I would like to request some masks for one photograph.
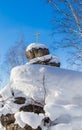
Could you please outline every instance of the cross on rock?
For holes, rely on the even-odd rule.
[[[37,33],[35,34],[36,38],[36,43],[38,43],[38,38],[40,34],[41,33]]]

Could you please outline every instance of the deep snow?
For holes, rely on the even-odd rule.
[[[42,124],[42,119],[45,117],[50,117],[50,118],[53,122],[53,124],[49,129],[45,127],[42,126],[43,130],[82,130],[82,73],[80,72],[72,71],[58,68],[44,65],[27,64],[13,68],[11,72],[10,81],[8,85],[1,90],[1,92],[0,92],[3,97],[4,103],[4,107],[2,108],[0,108],[0,115],[3,114],[5,114],[9,112],[11,113],[15,113],[16,122],[21,126],[24,127],[26,123],[27,123],[33,127],[34,128],[35,128],[39,127],[37,126]],[[39,102],[43,105],[44,105],[45,115],[39,115],[32,113],[25,112],[27,113],[22,112],[18,112],[19,106],[15,104],[15,106],[12,102],[12,100],[14,100],[12,96],[12,92],[14,92],[14,97],[21,96],[21,95],[27,98],[27,103],[32,102],[32,100]],[[32,122],[34,119],[36,123],[32,123]],[[0,102],[1,104],[2,106],[2,102]],[[37,118],[38,120],[35,119]]]

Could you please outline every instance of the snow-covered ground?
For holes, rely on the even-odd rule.
[[[10,79],[10,83],[5,87],[0,92],[3,97],[4,103],[4,107],[2,108],[0,108],[0,116],[2,113],[5,114],[9,112],[11,113],[15,113],[16,122],[22,127],[24,127],[26,123],[32,126],[32,128],[36,129],[39,125],[40,126],[42,127],[42,130],[82,130],[82,73],[80,72],[72,71],[58,68],[44,65],[26,64],[25,65],[19,66],[12,69]],[[12,94],[13,91],[15,97],[20,97],[21,95],[25,97],[27,99],[27,103],[32,102],[32,100],[39,102],[44,106],[45,114],[38,114],[27,112],[18,112],[19,106],[15,104],[15,105],[11,102],[14,100]],[[51,119],[52,123],[47,129],[47,127],[43,127],[42,123],[42,121],[44,117],[48,117]],[[35,119],[35,124],[34,122]]]

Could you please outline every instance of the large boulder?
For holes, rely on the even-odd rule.
[[[29,60],[29,61],[28,65],[29,63],[34,64],[39,64],[53,66],[60,67],[60,62],[58,57],[51,55],[47,46],[43,44],[37,43],[33,43],[29,45],[26,49],[26,56]]]
[[[29,45],[26,50],[26,57],[30,60],[37,57],[41,57],[45,55],[48,55],[49,54],[49,50],[48,49],[44,44],[37,43],[33,43]]]
[[[2,124],[2,129],[1,127],[0,130],[44,130],[52,129],[54,130],[58,128],[59,129],[57,126],[61,126],[61,123],[67,126],[67,129],[65,126],[65,130],[68,129],[73,130],[77,129],[77,126],[82,126],[82,98],[82,73],[80,72],[72,71],[44,65],[36,65],[32,64],[30,65],[27,64],[13,68],[12,73],[11,71],[10,81],[8,85],[1,91],[0,92],[0,122],[0,127]],[[61,130],[64,128],[63,125],[60,129]],[[82,127],[79,127],[79,130],[81,130],[82,128]],[[69,124],[71,124],[70,128],[69,129]],[[74,129],[72,129],[72,126],[74,126]],[[5,128],[3,128],[4,125]]]

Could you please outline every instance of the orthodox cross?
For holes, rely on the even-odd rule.
[[[37,33],[35,34],[36,38],[36,43],[38,43],[38,38],[40,34],[41,33]]]

